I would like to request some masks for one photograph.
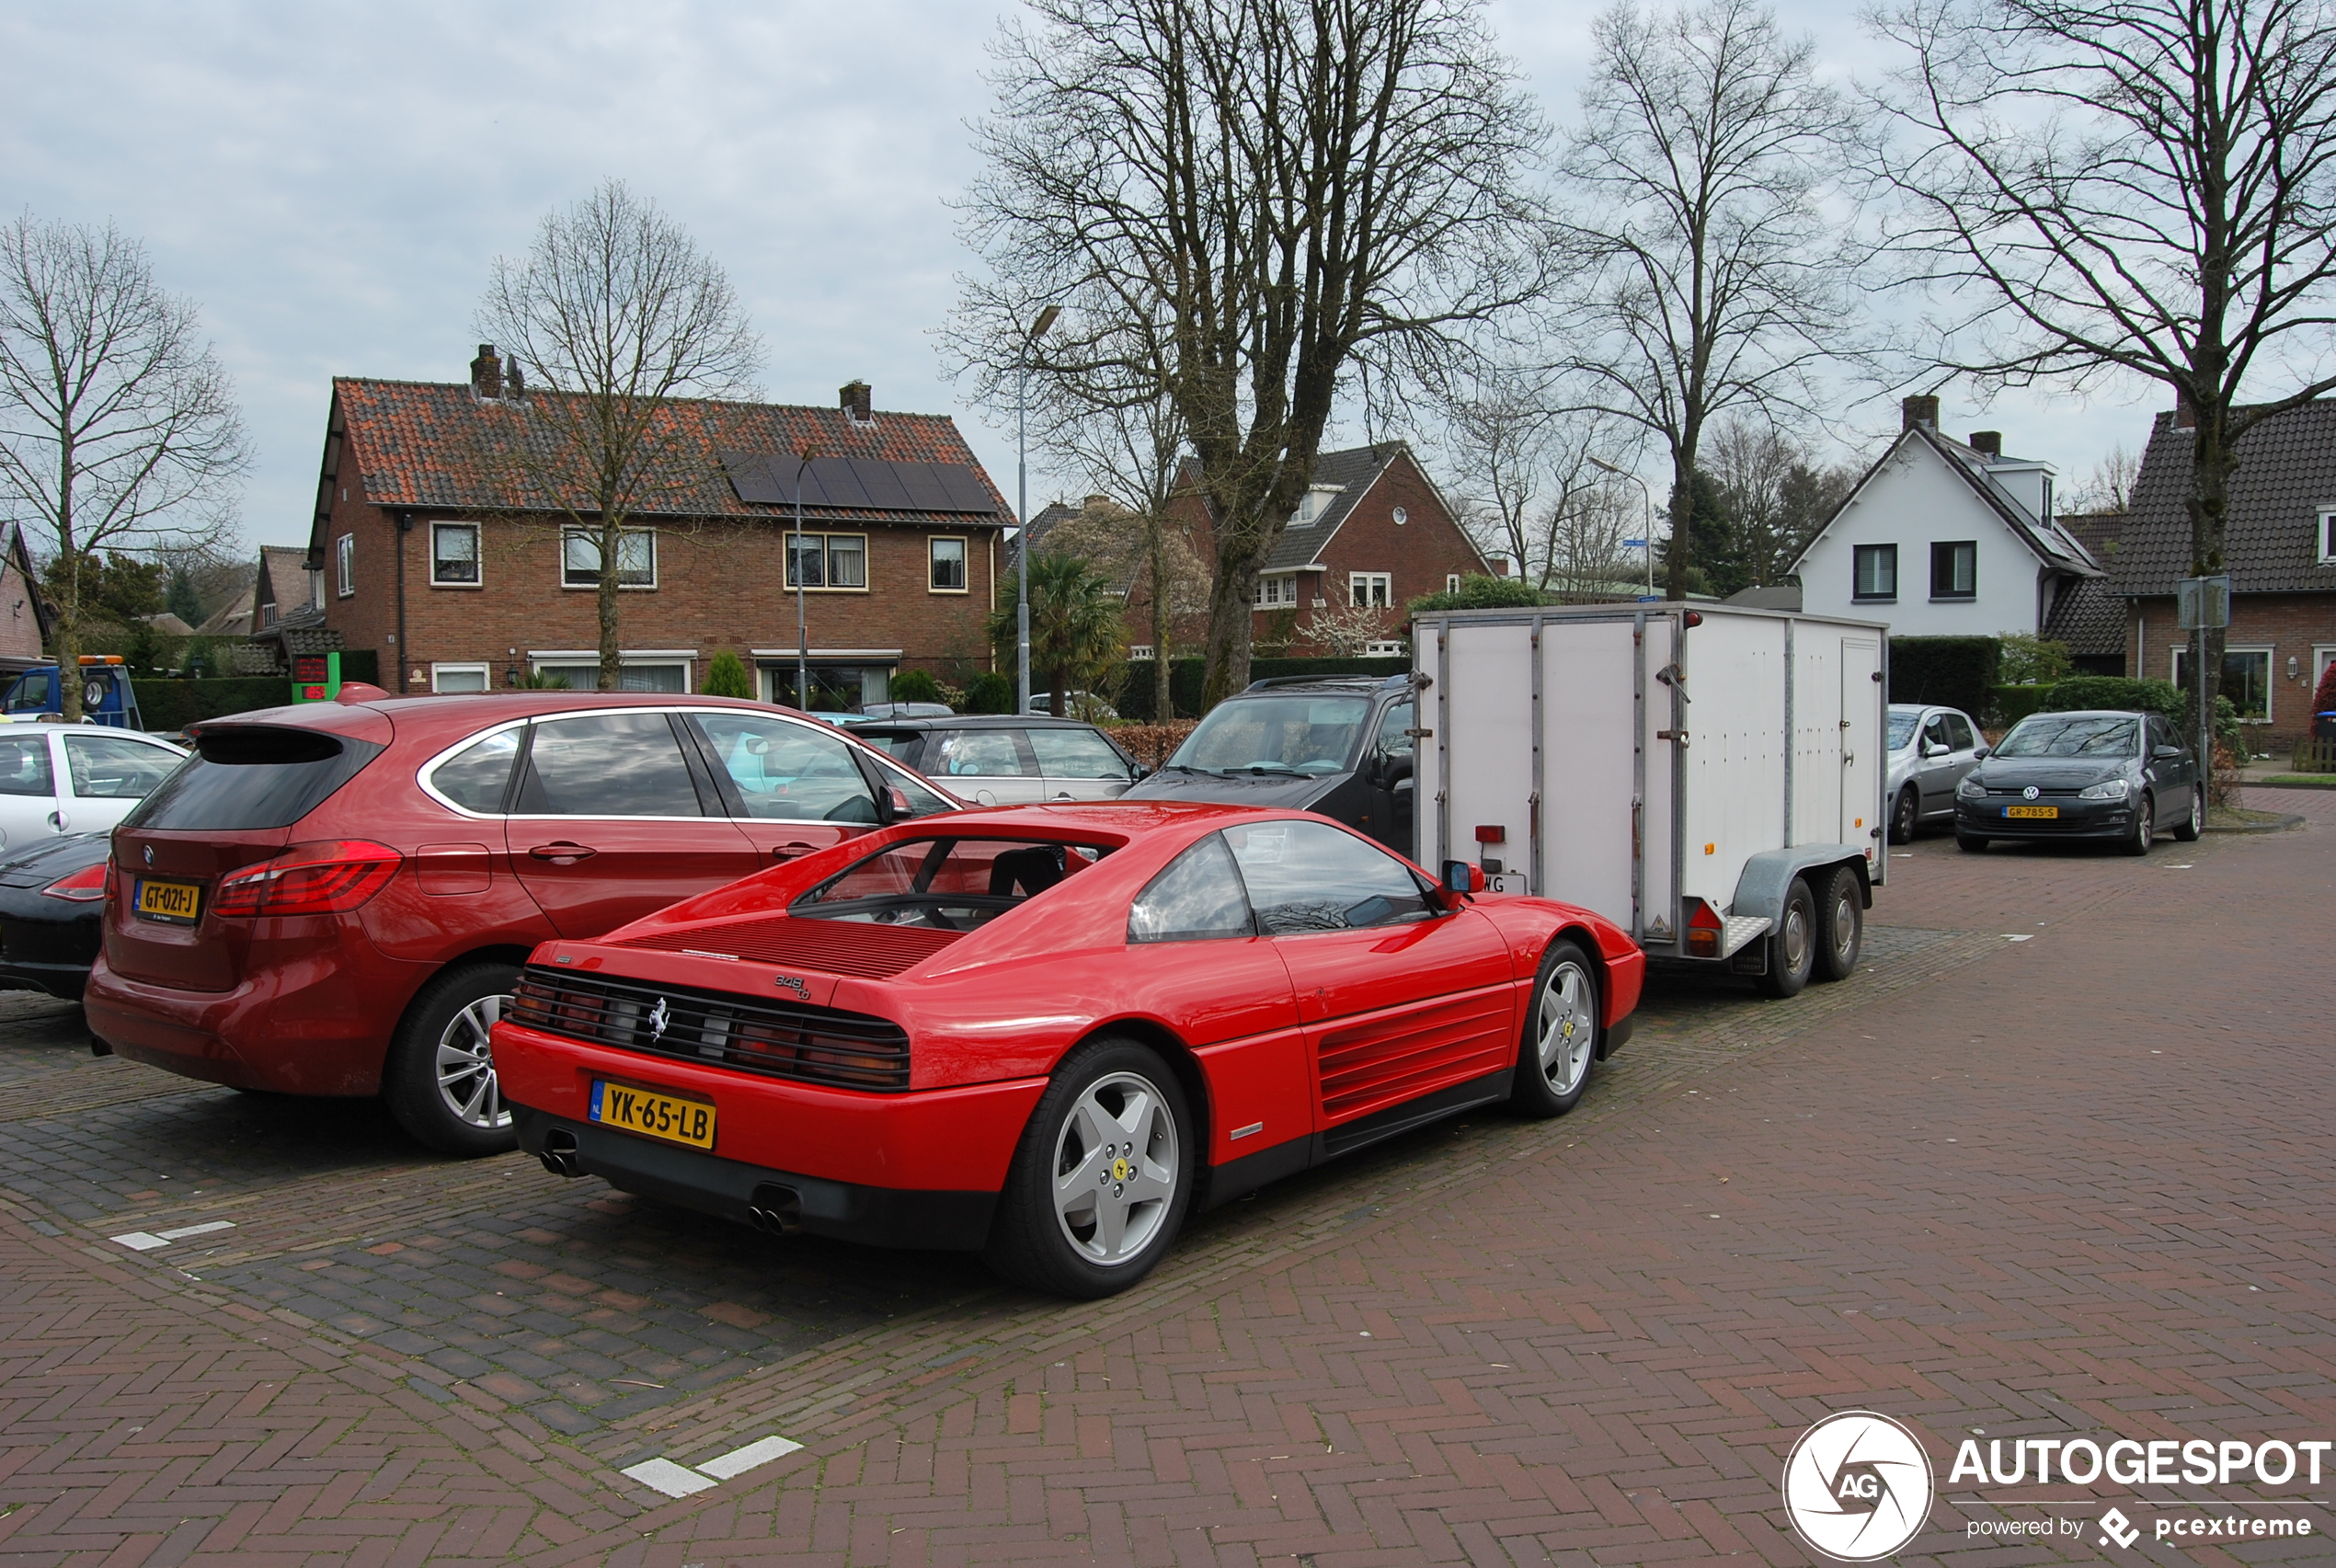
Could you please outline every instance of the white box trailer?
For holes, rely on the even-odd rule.
[[[1495,891],[1533,893],[1585,906],[1624,926],[1654,959],[1717,966],[1760,978],[1771,994],[1789,995],[1809,978],[1838,978],[1854,964],[1872,887],[1885,880],[1886,627],[1880,624],[1725,606],[1643,603],[1423,613],[1414,624],[1414,671],[1427,679],[1421,698],[1423,810],[1416,813],[1416,859],[1427,865],[1473,859]]]

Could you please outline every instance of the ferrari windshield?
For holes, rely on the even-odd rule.
[[[864,858],[801,895],[789,909],[794,917],[917,926],[960,932],[979,926],[1083,870],[1108,852],[1098,847],[1060,841],[936,836],[900,841]]]
[[[1243,772],[1318,775],[1347,771],[1370,710],[1367,697],[1291,694],[1241,696],[1218,704],[1177,750],[1166,766],[1211,773]]]
[[[2116,715],[2050,714],[2031,715],[2021,721],[1996,750],[1995,755],[2005,758],[2125,758],[2136,754],[2139,734],[2134,718]]]

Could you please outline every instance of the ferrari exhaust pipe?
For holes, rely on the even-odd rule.
[[[578,1145],[573,1134],[565,1130],[555,1129],[547,1133],[539,1158],[546,1172],[566,1178],[576,1178],[583,1174],[578,1156]]]
[[[763,1185],[755,1189],[749,1205],[749,1219],[757,1229],[774,1236],[792,1236],[801,1230],[801,1198],[794,1189],[774,1185]]]

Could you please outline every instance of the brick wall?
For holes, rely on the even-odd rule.
[[[21,658],[39,658],[43,653],[32,588],[11,558],[0,557],[0,655]]]
[[[355,498],[352,486],[335,501],[326,539],[324,595],[327,624],[341,631],[349,647],[380,649],[384,685],[404,675],[407,690],[428,690],[432,662],[485,662],[500,686],[515,648],[522,673],[529,649],[592,650],[599,643],[596,591],[560,586],[559,529],[554,521],[482,521],[481,582],[477,587],[433,587],[429,580],[429,522],[475,520],[454,511],[418,512],[404,539],[407,646],[397,645],[396,570],[400,537],[392,514]],[[868,589],[810,591],[804,596],[809,641],[814,648],[900,648],[897,666],[946,674],[966,663],[986,669],[989,659],[983,623],[992,605],[992,530],[851,524],[834,530],[866,534]],[[695,648],[689,680],[702,685],[709,660],[727,647],[752,667],[751,648],[796,646],[796,596],[784,585],[785,522],[658,527],[656,589],[621,592],[622,647],[641,649]],[[928,589],[927,540],[937,533],[968,539],[969,592],[935,594]],[[355,592],[339,595],[333,541],[345,532],[355,539]]]
[[[2271,650],[2271,722],[2250,732],[2262,738],[2253,744],[2274,750],[2290,745],[2308,730],[2308,706],[2319,674],[2319,659],[2336,649],[2336,593],[2236,594],[2227,641],[2229,647],[2268,647]],[[2189,645],[2194,636],[2177,628],[2174,599],[2163,596],[2128,601],[2126,655],[2128,670],[2144,678],[2170,679],[2172,647]],[[2296,675],[2288,678],[2288,658],[2296,659]]]

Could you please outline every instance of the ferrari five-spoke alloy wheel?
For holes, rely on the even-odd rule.
[[[2192,787],[2190,810],[2185,819],[2171,830],[2178,841],[2189,842],[2197,841],[2203,834],[2204,806],[2204,784],[2199,782]]]
[[[1079,1298],[1099,1298],[1125,1289],[1147,1275],[1172,1244],[1189,1205],[1193,1164],[1192,1123],[1182,1084],[1156,1051],[1131,1039],[1105,1036],[1079,1047],[1064,1059],[1030,1116],[992,1223],[985,1258],[998,1273],[1036,1289]]]
[[[2134,831],[2121,846],[2124,853],[2135,856],[2145,856],[2149,853],[2155,837],[2154,801],[2147,792],[2140,795],[2136,807]]]
[[[1054,1211],[1063,1235],[1076,1252],[1096,1265],[1116,1268],[1139,1256],[1167,1218],[1179,1185],[1177,1125],[1156,1084],[1139,1075],[1122,1071],[1099,1079],[1080,1095],[1058,1132],[1054,1165]]]
[[[1561,939],[1547,951],[1537,974],[1533,1007],[1526,1022],[1511,1098],[1515,1106],[1529,1116],[1550,1116],[1568,1111],[1580,1100],[1594,1069],[1600,1039],[1601,1003],[1597,969],[1575,942]]]
[[[1888,842],[1900,844],[1911,841],[1916,834],[1918,811],[1918,794],[1913,785],[1902,789],[1895,803],[1889,827]]]
[[[440,976],[417,995],[394,1037],[384,1067],[384,1095],[394,1116],[410,1135],[429,1147],[452,1155],[473,1156],[506,1151],[516,1145],[512,1116],[500,1096],[488,1032],[506,1008],[519,975],[515,966],[490,963],[469,966]]]
[[[1819,938],[1815,957],[1814,977],[1823,982],[1845,979],[1855,967],[1861,949],[1864,887],[1859,874],[1849,865],[1838,865],[1829,875],[1818,871],[1810,875],[1817,892]]]

